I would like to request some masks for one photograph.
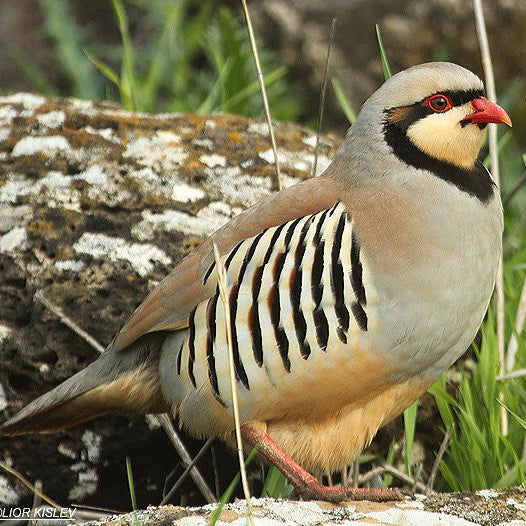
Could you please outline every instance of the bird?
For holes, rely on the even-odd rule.
[[[378,429],[399,415],[466,351],[476,335],[491,299],[502,249],[503,215],[498,186],[478,158],[489,123],[513,125],[506,111],[485,97],[482,81],[472,72],[454,63],[434,62],[411,67],[388,78],[367,100],[327,169],[320,175],[270,195],[233,218],[185,258],[148,295],[97,360],[49,392],[36,399],[0,427],[4,435],[59,431],[111,412],[170,413],[191,436],[231,439],[234,432],[233,397],[230,383],[227,332],[229,328],[242,437],[246,447],[256,447],[262,458],[280,469],[302,497],[336,502],[348,499],[386,500],[400,497],[398,490],[323,485],[308,471],[331,472],[344,468],[371,442]],[[221,254],[226,278],[226,296],[220,295],[214,245]],[[227,328],[225,306],[229,310],[230,322]]]

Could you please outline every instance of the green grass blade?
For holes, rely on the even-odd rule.
[[[459,485],[457,477],[455,475],[446,463],[442,460],[440,467],[440,471],[442,475],[447,482],[452,491],[461,491],[462,489],[461,485]]]
[[[336,78],[332,78],[331,81],[333,88],[339,104],[350,124],[353,124],[356,120],[356,115],[352,107],[350,102],[346,96],[344,91],[340,83]]]
[[[418,399],[404,411],[405,446],[405,450],[404,452],[406,473],[411,477],[412,455],[416,423],[416,419],[418,407]]]
[[[141,88],[141,98],[145,111],[153,111],[155,99],[162,86],[165,75],[169,67],[170,59],[174,54],[172,47],[170,44],[174,33],[180,28],[184,12],[184,4],[181,2],[176,2],[164,15],[165,20],[162,29],[161,33],[155,45],[154,50],[155,50],[148,69],[145,80]]]
[[[220,500],[217,506],[209,517],[208,526],[214,526],[218,520],[222,512],[224,506],[227,502],[231,500],[233,494],[240,481],[240,472],[238,472],[225,491],[222,495]],[[257,454],[257,450],[258,449],[254,448],[247,457],[245,461],[245,467],[248,468]]]
[[[70,4],[67,0],[40,0],[39,5],[44,21],[44,25],[46,32],[53,41],[57,61],[60,65],[61,71],[71,86],[71,90],[68,95],[89,99],[95,98],[101,94],[101,87],[93,73],[92,65],[85,59],[82,49],[85,38],[83,30],[76,22],[71,13]]]
[[[211,90],[209,94],[196,111],[197,114],[204,114],[212,112],[215,106],[216,102],[219,98],[221,89],[222,82],[225,76],[227,76],[232,68],[231,62],[227,59],[221,71],[219,76]]]
[[[496,397],[496,401],[502,406],[506,409],[506,411],[510,413],[520,425],[522,428],[526,430],[526,420],[522,418],[515,412],[510,409],[504,402],[497,398]]]
[[[494,489],[499,489],[509,487],[516,484],[519,477],[519,471],[522,470],[522,471],[526,470],[526,458],[524,458],[512,468],[508,471],[498,480],[493,484]]]
[[[446,376],[444,373],[431,387],[428,391],[434,398],[445,428],[448,428],[454,425],[454,417],[452,408],[454,408],[458,405],[454,399],[447,393],[447,383]]]
[[[385,80],[387,80],[392,77],[391,69],[390,68],[385,50],[383,45],[383,41],[381,35],[380,29],[378,24],[375,25],[377,39],[380,51],[381,58],[383,71]]]
[[[134,511],[138,509],[137,504],[135,491],[131,460],[129,457],[126,457],[126,468],[128,484],[132,507]]]
[[[130,92],[127,86],[121,82],[121,79],[117,73],[112,68],[102,61],[93,56],[86,50],[84,50],[87,57],[90,61],[106,78],[116,85],[119,90],[122,105],[126,108],[131,108],[133,105]]]
[[[242,103],[256,93],[259,93],[259,81],[257,80],[252,82],[224,101],[222,105],[222,111],[229,111],[237,105]],[[286,72],[286,68],[282,67],[279,67],[265,75],[265,86],[268,88],[285,76]]]
[[[113,9],[116,16],[122,41],[123,49],[123,59],[121,84],[126,87],[130,94],[130,98],[131,104],[127,109],[134,111],[142,109],[142,107],[137,100],[135,67],[134,64],[134,52],[129,31],[127,15],[121,0],[112,0]]]
[[[282,498],[289,498],[293,490],[292,486],[288,482],[285,476],[274,466],[270,466],[265,479],[264,485],[262,490],[261,497]]]
[[[84,50],[85,55],[89,60],[105,77],[116,85],[120,90],[121,84],[120,79],[118,75],[112,68],[102,61],[98,59],[92,55],[86,50]]]
[[[390,443],[388,451],[386,458],[386,464],[391,465],[393,464],[395,453],[395,442],[393,438]],[[393,482],[393,475],[387,473],[383,476],[382,481],[382,485],[387,488],[390,487]]]
[[[41,94],[49,96],[56,95],[58,91],[58,89],[50,83],[42,71],[30,60],[25,55],[18,53],[12,54],[12,56],[17,65],[32,84],[34,90]]]

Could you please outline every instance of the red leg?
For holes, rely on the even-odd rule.
[[[403,493],[397,489],[377,488],[357,488],[338,486],[324,486],[282,450],[271,438],[267,433],[259,432],[248,426],[242,426],[241,431],[243,439],[253,447],[257,447],[258,451],[263,458],[274,465],[283,473],[299,494],[306,499],[339,502],[346,500],[366,500],[379,502],[404,499]]]

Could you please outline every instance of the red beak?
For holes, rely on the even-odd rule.
[[[505,124],[511,127],[512,126],[512,122],[509,116],[505,110],[496,104],[491,102],[484,97],[480,97],[473,100],[472,104],[476,112],[466,115],[462,122],[463,123],[487,124],[488,123]]]

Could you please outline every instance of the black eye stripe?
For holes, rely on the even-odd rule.
[[[485,95],[483,90],[472,89],[474,90],[452,91],[442,91],[432,94],[417,102],[411,105],[405,106],[408,110],[407,115],[402,119],[393,124],[395,126],[405,131],[406,131],[408,127],[417,121],[427,116],[436,113],[424,103],[435,95],[442,95],[447,97],[451,100],[453,107],[462,105],[474,99]],[[391,113],[399,109],[395,107],[384,110],[384,114],[386,117],[387,122]]]
[[[482,89],[472,89],[474,90],[450,91],[440,91],[430,95],[418,102],[418,104],[423,104],[426,100],[435,95],[442,95],[449,98],[451,101],[453,106],[459,106],[469,102],[474,99],[486,95]]]

